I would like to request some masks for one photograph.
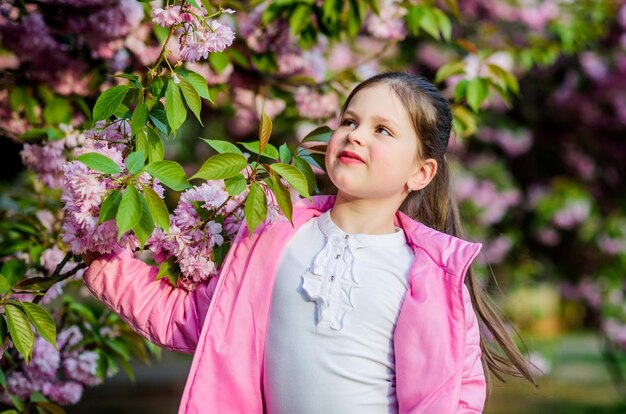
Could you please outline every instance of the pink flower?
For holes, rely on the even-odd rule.
[[[496,264],[502,262],[506,255],[511,249],[513,245],[509,236],[501,235],[492,240],[488,242],[483,250],[483,254],[480,254],[477,259],[481,263],[485,264],[487,263]]]
[[[576,200],[574,201],[570,201],[562,208],[555,213],[552,219],[553,223],[558,227],[565,229],[570,229],[581,223],[589,216],[591,209],[590,203],[586,200]]]
[[[36,337],[33,350],[32,359],[26,367],[29,377],[41,380],[50,380],[55,378],[60,365],[60,361],[61,357],[58,351],[49,343],[40,337]]]
[[[25,400],[29,398],[31,394],[37,390],[36,384],[27,377],[24,373],[19,371],[16,371],[7,377],[7,384],[8,390],[11,394],[15,395],[21,399]]]
[[[298,110],[301,116],[305,118],[318,119],[331,117],[337,114],[339,104],[337,95],[334,93],[321,94],[309,88],[303,86],[298,88],[294,98]]]
[[[166,9],[158,8],[154,9],[152,13],[152,18],[153,22],[160,26],[164,27],[168,27],[172,26],[181,22],[180,6],[171,6],[164,8]]]
[[[403,17],[406,13],[406,8],[402,7],[395,0],[390,0],[381,2],[379,15],[371,14],[366,21],[366,28],[374,37],[386,40],[403,40],[406,36],[406,29],[403,22]]]
[[[536,235],[539,241],[548,246],[556,246],[560,242],[561,238],[560,234],[553,228],[547,227],[548,228],[543,228],[537,231]]]
[[[607,77],[609,72],[608,66],[606,62],[597,54],[589,51],[581,53],[579,60],[582,68],[586,75],[595,80],[601,80]]]
[[[64,405],[76,404],[81,399],[83,391],[83,386],[79,383],[69,381],[71,382],[53,382],[45,383],[42,388],[43,393],[49,397],[53,401],[59,404]]]
[[[86,351],[72,357],[65,358],[62,365],[64,374],[70,379],[91,386],[99,385],[103,380],[97,375],[97,365],[99,356],[96,352]]]
[[[211,20],[208,23],[209,30],[207,30],[205,40],[205,46],[208,52],[222,52],[233,43],[235,37],[235,33],[229,26],[221,24],[215,21]]]

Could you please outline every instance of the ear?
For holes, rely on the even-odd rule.
[[[436,175],[438,163],[435,159],[430,158],[420,162],[417,169],[414,173],[409,179],[407,183],[408,188],[414,191],[418,191],[427,186],[430,182]]]

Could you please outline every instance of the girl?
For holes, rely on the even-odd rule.
[[[191,293],[154,279],[158,270],[134,258],[131,251],[96,258],[83,278],[91,291],[143,336],[167,349],[195,354],[180,406],[179,413],[405,413],[434,414],[483,412],[487,385],[482,364],[497,375],[507,373],[523,376],[535,384],[525,360],[512,342],[501,321],[476,288],[469,267],[482,245],[461,240],[458,213],[449,193],[449,179],[445,155],[452,123],[450,105],[434,86],[422,78],[402,73],[385,73],[366,80],[352,91],[340,113],[340,123],[329,141],[325,160],[329,179],[337,188],[336,195],[313,197],[313,201],[299,200],[294,204],[293,225],[286,221],[261,226],[249,238],[244,224],[234,240],[220,275]],[[489,351],[480,337],[478,321],[473,307],[506,354],[506,358]]]

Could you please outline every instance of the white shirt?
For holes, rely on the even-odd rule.
[[[347,234],[334,224],[329,211],[303,224],[286,246],[277,269],[265,347],[263,380],[266,412],[270,414],[397,413],[395,389],[395,363],[393,347],[393,333],[403,300],[408,288],[408,273],[413,257],[402,230],[396,227],[396,233],[380,235]]]

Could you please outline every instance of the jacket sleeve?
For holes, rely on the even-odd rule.
[[[135,258],[131,250],[125,250],[118,254],[103,255],[94,260],[82,277],[88,288],[96,297],[115,312],[132,328],[138,333],[161,347],[178,352],[193,353],[196,347],[213,292],[214,292],[218,277],[213,277],[207,282],[198,285],[193,292],[175,288],[164,280],[155,280],[159,269]]]
[[[459,404],[456,414],[474,414],[483,412],[486,396],[486,384],[485,377],[481,360],[480,336],[479,327],[476,315],[473,309],[470,294],[467,286],[463,283],[463,296],[465,312],[465,320],[466,332],[465,347],[462,380],[461,384]]]

